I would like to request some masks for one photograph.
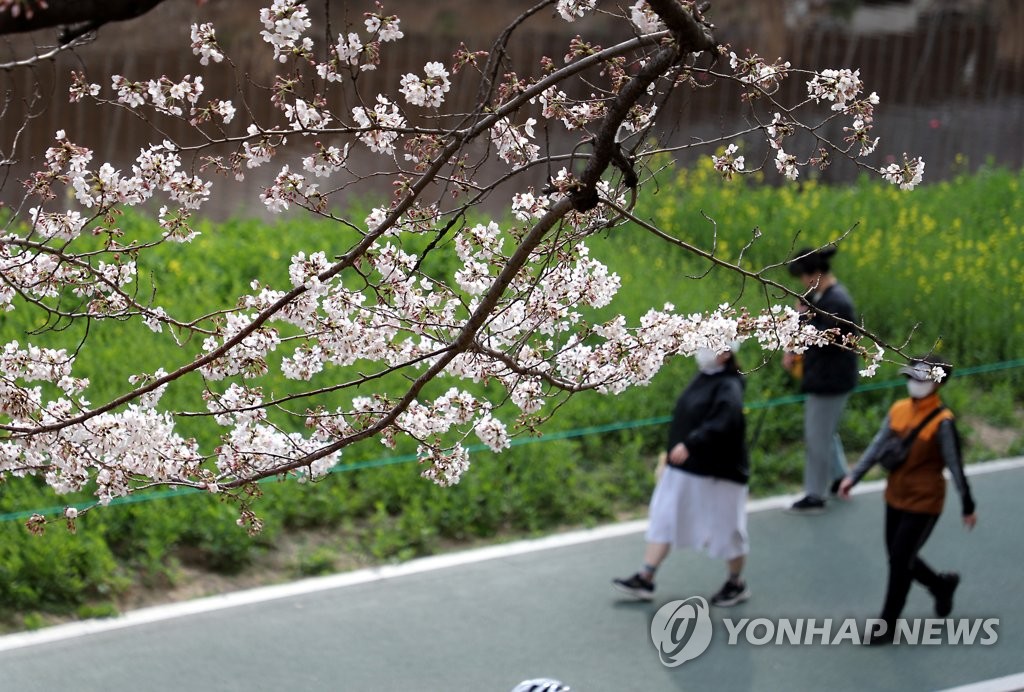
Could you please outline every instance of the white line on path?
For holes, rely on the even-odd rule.
[[[642,532],[647,526],[647,520],[635,520],[588,529],[416,559],[401,564],[387,565],[219,595],[135,610],[113,618],[84,620],[0,637],[0,651],[13,650],[182,617],[362,584],[546,550],[582,544]],[[966,472],[972,476],[1024,467],[1024,457],[968,465]],[[795,499],[791,494],[751,500],[747,505],[750,513],[785,508]],[[859,484],[851,492],[857,495],[877,492],[885,488],[883,479]]]
[[[949,688],[940,692],[1018,692],[1024,688],[1024,673],[1017,674],[970,684],[953,688]]]

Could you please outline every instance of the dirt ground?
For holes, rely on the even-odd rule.
[[[364,568],[373,564],[367,557],[343,551],[337,532],[319,531],[307,531],[300,533],[282,533],[275,540],[274,548],[258,554],[252,564],[240,573],[232,575],[213,572],[184,559],[173,571],[172,583],[144,586],[138,583],[117,599],[118,609],[122,612],[152,606],[189,600],[286,582],[312,575],[302,573],[303,555],[322,554],[323,572],[341,572]]]

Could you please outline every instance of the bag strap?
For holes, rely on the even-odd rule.
[[[945,409],[945,405],[940,405],[927,415],[923,421],[919,424],[903,439],[908,443],[914,440],[929,422]]]

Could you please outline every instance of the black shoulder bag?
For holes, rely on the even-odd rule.
[[[876,454],[876,460],[886,471],[891,472],[897,469],[907,460],[911,448],[917,436],[930,421],[946,408],[943,404],[935,409],[905,437],[901,437],[894,431],[890,429],[887,437],[881,442]]]

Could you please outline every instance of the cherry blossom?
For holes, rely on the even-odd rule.
[[[729,144],[726,148],[722,156],[718,156],[712,155],[713,165],[723,176],[727,180],[731,179],[735,173],[742,173],[745,165],[745,160],[744,156],[734,156],[738,150],[737,144]]]
[[[556,7],[558,13],[566,22],[573,22],[585,16],[595,8],[598,0],[558,0]]]
[[[450,89],[449,73],[440,62],[428,62],[424,67],[425,79],[409,72],[402,77],[400,90],[410,104],[420,106],[436,108],[444,102],[444,96]]]
[[[201,24],[192,24],[191,31],[192,49],[194,54],[200,57],[200,64],[205,66],[209,64],[211,60],[216,63],[222,62],[225,56],[216,41],[215,30],[212,24],[208,23]]]
[[[791,289],[697,247],[637,216],[636,207],[673,149],[706,152],[723,178],[771,167],[785,180],[841,156],[907,190],[921,183],[925,162],[913,156],[877,169],[868,162],[880,143],[872,133],[878,96],[866,93],[857,69],[799,70],[781,58],[773,62],[717,44],[714,28],[691,3],[640,0],[627,7],[587,0],[559,0],[545,8],[570,23],[597,13],[620,28],[621,41],[602,47],[576,36],[557,60],[544,56],[529,75],[504,69],[511,41],[460,47],[454,57],[423,55],[422,69],[388,85],[366,81],[405,32],[380,3],[316,27],[305,2],[276,0],[252,16],[252,36],[274,73],[267,90],[273,117],[257,117],[242,94],[217,93],[207,69],[242,71],[222,47],[212,23],[194,23],[180,35],[202,67],[197,75],[113,75],[96,81],[76,70],[68,96],[73,102],[176,121],[190,136],[158,134],[127,164],[96,160],[96,138],[77,143],[58,130],[13,204],[0,248],[0,309],[38,311],[44,325],[89,320],[142,326],[189,356],[131,376],[119,396],[93,403],[74,351],[49,346],[45,330],[35,344],[7,343],[0,353],[0,475],[38,475],[58,494],[92,488],[100,505],[157,483],[226,495],[268,476],[315,480],[342,461],[346,448],[372,440],[389,449],[416,449],[422,476],[443,487],[457,484],[470,467],[470,451],[478,442],[497,453],[554,413],[562,396],[613,394],[650,383],[670,359],[739,342],[757,343],[765,354],[834,343],[866,355],[865,375],[874,374],[892,348],[860,325],[847,325],[855,336],[813,329],[799,312],[771,303],[758,310],[727,304],[687,313],[653,295],[651,308],[633,320],[619,313],[615,300],[624,280],[591,253],[595,233],[650,233],[666,241],[666,252],[691,252],[772,288],[766,294],[795,297]],[[151,249],[171,242],[183,254],[200,234],[192,227],[221,187],[244,179],[252,170],[262,174],[258,208],[277,214],[310,213],[339,222],[337,235],[278,261],[279,282],[256,277],[232,299],[205,315],[177,314],[145,278],[158,271]],[[694,98],[720,83],[739,85],[752,127],[711,141],[661,142],[677,116],[660,108],[674,89],[692,89]],[[203,416],[217,441],[209,449],[181,434],[179,418]],[[367,194],[382,179],[393,191],[351,219],[344,202]],[[150,230],[119,227],[119,215],[128,206],[152,211],[158,223]],[[167,393],[197,386],[201,410],[171,411]],[[806,99],[788,102],[781,83],[796,73],[806,78]],[[743,136],[766,139],[776,153],[758,164]],[[536,8],[510,21],[507,37],[544,14]],[[280,374],[297,388],[284,395],[267,386],[268,373]],[[831,142],[819,134],[832,119],[843,125],[843,141]],[[262,525],[250,507],[241,506],[239,524],[254,532]],[[459,91],[475,100],[470,108],[452,106]],[[805,151],[797,134],[810,132],[817,148]],[[379,383],[392,375],[405,384],[391,391]],[[73,522],[81,513],[67,510],[60,519]],[[46,518],[32,518],[29,527],[39,531]],[[275,161],[276,173],[257,170]]]
[[[902,165],[895,163],[890,164],[882,169],[883,177],[888,181],[899,186],[903,190],[911,190],[919,184],[922,180],[925,165],[923,160],[919,157],[911,159],[904,153],[904,161]]]
[[[261,37],[274,48],[274,58],[282,63],[287,61],[291,54],[307,52],[312,49],[312,40],[301,35],[312,25],[306,5],[298,0],[274,0],[272,7],[260,9],[260,18],[265,28],[260,33]]]

